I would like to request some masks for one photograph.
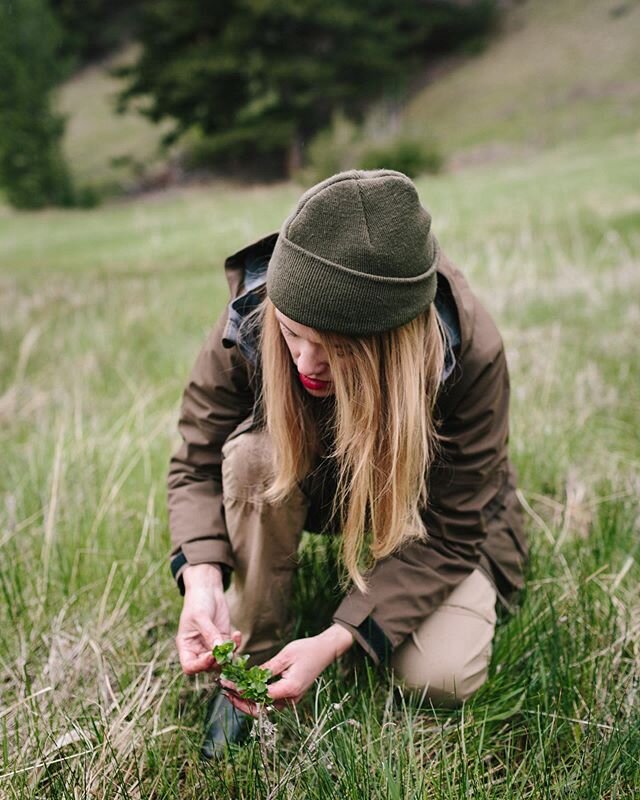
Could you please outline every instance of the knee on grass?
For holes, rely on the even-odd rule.
[[[488,676],[488,654],[470,659],[455,653],[422,653],[412,642],[402,646],[392,659],[392,666],[401,686],[416,693],[421,693],[426,701],[438,706],[453,707],[459,706],[463,701],[470,699],[486,681]]]

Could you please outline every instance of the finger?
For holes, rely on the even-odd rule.
[[[240,698],[236,695],[232,693],[228,693],[225,689],[223,693],[234,707],[238,710],[256,718],[259,716],[259,710],[256,704]]]
[[[281,710],[288,707],[292,707],[296,705],[301,699],[302,695],[299,696],[278,700],[273,701],[272,706],[277,710]]]
[[[284,650],[259,666],[263,669],[269,669],[274,677],[279,675],[291,664],[290,660],[284,652]]]
[[[303,687],[300,686],[299,683],[291,679],[284,678],[269,686],[268,687],[269,696],[274,700],[289,700],[293,698],[297,698],[303,694]]]
[[[227,693],[230,697],[232,696],[239,701],[244,702],[248,702],[253,703],[253,701],[249,701],[241,692],[234,683],[223,678],[219,680],[223,692]]]
[[[189,653],[186,654],[180,653],[180,661],[184,674],[191,675],[204,671],[208,671],[214,668],[216,663],[211,654],[209,653],[204,653],[198,656],[195,656]]]
[[[232,698],[239,702],[246,702],[247,700],[235,689],[228,687],[221,687],[224,694],[231,699]]]
[[[231,637],[237,649],[240,646],[242,637],[242,633],[241,632],[237,630],[233,632]]]
[[[231,691],[238,695],[240,694],[234,682],[231,681],[225,678],[221,677],[220,679],[220,683],[223,688]]]
[[[203,640],[210,650],[215,646],[223,643],[229,640],[229,637],[224,635],[217,626],[212,623],[211,620],[206,617],[200,617],[196,622]]]

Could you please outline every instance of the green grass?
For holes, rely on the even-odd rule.
[[[525,153],[553,147],[567,140],[605,142],[612,134],[636,132],[640,124],[640,95],[637,76],[640,70],[640,6],[633,2],[608,3],[601,0],[531,0],[525,3],[514,3],[504,11],[500,31],[481,54],[459,59],[448,72],[439,74],[412,97],[401,115],[402,126],[421,135],[427,134],[438,142],[443,151],[454,163],[514,159]]]
[[[0,796],[10,798],[434,798],[635,798],[640,781],[640,647],[639,554],[640,214],[637,142],[631,134],[614,139],[604,148],[591,143],[564,147],[519,165],[480,168],[418,182],[423,203],[431,210],[439,242],[466,273],[503,331],[511,369],[513,450],[532,548],[530,575],[520,612],[499,625],[489,682],[462,711],[432,711],[392,688],[392,679],[346,662],[329,670],[296,712],[277,714],[275,731],[260,730],[248,746],[205,768],[197,751],[210,678],[182,676],[173,643],[181,603],[167,569],[168,536],[164,489],[168,455],[175,446],[178,398],[200,342],[225,301],[223,258],[253,238],[277,229],[301,191],[293,184],[245,191],[222,183],[98,209],[0,215],[0,532],[0,686]],[[308,539],[295,593],[300,633],[324,624],[317,611],[335,604],[330,554],[321,539]]]

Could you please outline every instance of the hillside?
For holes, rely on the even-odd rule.
[[[166,156],[159,152],[160,139],[169,125],[154,125],[134,110],[118,115],[115,110],[115,99],[122,82],[109,74],[113,67],[133,59],[136,50],[130,46],[116,56],[85,68],[75,75],[61,87],[56,98],[58,108],[67,118],[64,148],[74,173],[81,182],[89,182],[104,186],[125,187],[143,171],[158,169]]]
[[[637,131],[640,117],[640,3],[628,0],[612,3],[605,0],[527,0],[506,7],[500,30],[480,55],[453,58],[411,81],[410,100],[399,116],[400,128],[435,140],[454,168],[471,162],[508,159],[574,139],[602,140],[616,134]],[[114,98],[120,83],[108,74],[114,60],[85,69],[60,88],[58,106],[68,117],[65,148],[75,173],[82,181],[126,185],[143,171],[160,170],[164,156],[157,152],[162,130],[132,111],[122,116],[114,113]],[[129,48],[115,60],[132,59],[133,48]]]
[[[568,140],[601,140],[616,134],[637,131],[640,120],[640,4],[630,0],[613,3],[602,0],[530,0],[514,5],[505,13],[500,31],[482,54],[454,62],[413,96],[402,114],[402,125],[406,130],[433,137],[455,164],[499,159],[549,147]]]

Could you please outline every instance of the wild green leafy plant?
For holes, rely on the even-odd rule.
[[[221,667],[221,676],[235,684],[239,693],[246,699],[263,704],[268,702],[269,698],[267,687],[267,682],[272,674],[270,670],[256,666],[247,667],[248,655],[234,655],[235,642],[229,641],[219,645],[214,646],[212,653],[216,661]]]

